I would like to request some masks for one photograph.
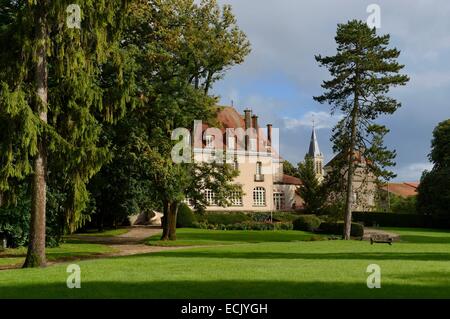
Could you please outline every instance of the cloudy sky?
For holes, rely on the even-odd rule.
[[[411,79],[407,86],[392,90],[391,94],[404,105],[392,116],[379,119],[392,130],[386,139],[386,144],[397,151],[397,165],[393,170],[398,176],[396,181],[414,181],[419,179],[422,171],[430,167],[427,157],[429,152],[433,128],[441,121],[450,117],[450,0],[386,0],[382,1],[342,0],[337,1],[327,0],[218,0],[222,4],[231,4],[240,26],[247,35],[252,45],[252,52],[243,64],[232,69],[221,82],[216,84],[214,93],[221,96],[221,104],[230,105],[232,100],[239,111],[249,107],[260,116],[260,124],[272,123],[280,128],[281,152],[284,158],[294,163],[302,161],[309,145],[312,117],[317,122],[320,147],[327,162],[333,156],[330,142],[331,128],[337,121],[329,116],[329,106],[319,104],[311,98],[322,93],[320,85],[328,76],[327,70],[318,67],[314,59],[314,54],[331,55],[335,52],[334,38],[337,24],[356,18],[366,21],[369,15],[366,10],[370,4],[378,4],[381,9],[381,27],[378,32],[391,34],[391,44],[401,50],[400,62],[405,65],[404,71]]]

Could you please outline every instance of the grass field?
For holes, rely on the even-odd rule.
[[[47,258],[49,262],[61,259],[78,258],[101,254],[114,252],[114,250],[108,246],[96,244],[84,243],[82,241],[70,239],[58,247],[52,248],[47,248]],[[25,259],[27,250],[25,246],[17,249],[7,249],[0,253],[0,266],[21,265]]]
[[[372,245],[364,241],[294,241],[282,240],[274,242],[273,232],[261,232],[258,241],[262,241],[266,235],[268,242],[246,243],[245,236],[235,240],[238,244],[210,247],[190,248],[144,255],[91,260],[78,262],[81,268],[81,289],[67,289],[66,284],[66,263],[42,269],[23,269],[0,271],[0,298],[22,297],[58,298],[268,298],[450,298],[450,232],[428,230],[390,229],[402,235],[403,241],[390,246],[383,244]],[[381,267],[381,289],[367,289],[367,266],[374,263]],[[198,231],[182,230],[179,234],[180,241],[191,240],[195,242],[198,238],[192,238]],[[203,240],[211,242],[221,234],[204,230]]]
[[[147,243],[153,246],[193,246],[230,245],[246,243],[282,242],[307,241],[321,240],[326,238],[325,237],[301,231],[227,231],[213,230],[191,229],[177,229],[177,241],[160,241],[160,235],[157,235],[150,238]]]

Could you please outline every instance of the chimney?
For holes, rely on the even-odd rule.
[[[244,110],[245,118],[245,130],[246,130],[251,127],[251,116],[252,112],[251,109],[246,109]]]
[[[252,117],[252,126],[254,129],[258,129],[258,116],[254,115]]]
[[[272,124],[267,124],[267,135],[269,146],[271,146],[272,142]]]
[[[252,131],[253,138],[257,139],[256,140],[256,145],[258,153],[260,151],[259,146],[259,139],[258,122],[258,116],[254,115],[252,117],[252,123],[253,133]]]

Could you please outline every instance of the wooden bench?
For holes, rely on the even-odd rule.
[[[393,238],[388,235],[382,234],[384,235],[378,234],[380,235],[372,235],[370,239],[371,245],[372,245],[375,243],[385,243],[391,245],[392,245],[393,241]]]

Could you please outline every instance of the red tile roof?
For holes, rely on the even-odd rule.
[[[302,183],[300,179],[299,178],[284,174],[283,175],[282,179],[279,183],[279,184],[294,185],[301,185]]]
[[[417,195],[417,189],[419,185],[419,183],[415,182],[410,182],[406,183],[390,183],[387,185],[381,187],[381,190],[382,189],[398,196],[405,197],[409,197]]]

